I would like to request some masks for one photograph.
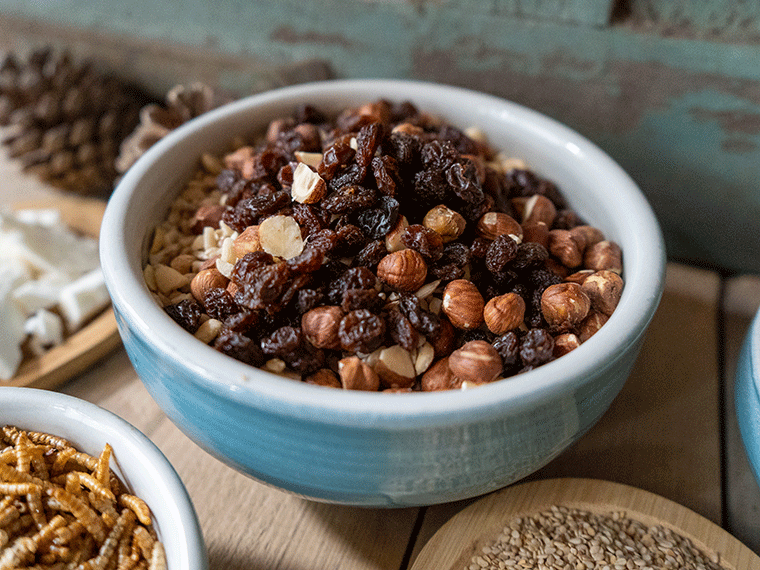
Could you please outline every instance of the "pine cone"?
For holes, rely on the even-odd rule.
[[[118,175],[114,163],[121,143],[133,130],[139,119],[140,109],[153,100],[142,90],[115,77],[97,72],[90,61],[80,65],[75,64],[68,53],[55,56],[49,47],[31,53],[23,64],[11,53],[0,65],[0,126],[11,126],[11,134],[2,141],[11,157],[19,160],[25,171],[36,175],[46,182],[62,190],[80,194],[108,196]]]
[[[193,83],[189,85],[178,85],[174,87],[167,93],[165,106],[150,103],[141,109],[139,123],[135,129],[122,143],[115,165],[118,172],[123,173],[149,148],[170,132],[190,120],[228,101],[216,99],[212,89],[201,83]]]

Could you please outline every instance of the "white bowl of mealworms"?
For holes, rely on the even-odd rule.
[[[255,479],[316,500],[367,506],[425,505],[470,497],[501,488],[539,469],[575,441],[600,418],[626,381],[662,293],[665,255],[659,224],[639,188],[609,156],[573,130],[521,105],[465,89],[408,81],[359,80],[322,82],[277,90],[237,101],[190,121],[157,143],[127,172],[109,201],[100,235],[101,261],[126,351],[151,396],[183,432],[214,456]]]
[[[184,486],[169,461],[145,435],[113,413],[80,399],[55,392],[26,388],[1,387],[0,392],[0,567],[60,568],[64,567],[178,569],[205,570],[208,566],[206,550],[196,513]]]

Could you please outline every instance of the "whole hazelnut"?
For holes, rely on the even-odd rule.
[[[547,248],[551,254],[557,258],[562,264],[571,269],[578,267],[583,263],[583,251],[585,244],[580,242],[579,238],[575,237],[569,230],[559,229],[554,229],[549,232]]]
[[[541,307],[544,318],[553,330],[567,332],[582,322],[589,313],[591,304],[589,299],[577,283],[562,282],[548,287],[541,296]]]
[[[331,369],[323,368],[325,369],[320,369],[304,378],[304,382],[311,384],[334,388],[341,388],[342,386],[341,382],[337,375]]]
[[[522,220],[523,224],[530,224],[540,222],[544,222],[549,228],[553,225],[557,212],[553,202],[548,198],[539,194],[535,194],[526,200],[524,207]]]
[[[500,355],[490,343],[482,340],[474,340],[466,343],[460,348],[454,351],[449,357],[449,367],[455,377],[463,381],[472,382],[490,382],[496,379],[501,373],[503,365]]]
[[[257,225],[253,225],[246,228],[233,242],[233,252],[236,258],[239,259],[249,253],[262,250],[259,238],[259,228]]]
[[[581,322],[578,328],[578,335],[582,343],[585,342],[597,332],[599,331],[609,318],[608,316],[596,311],[591,311],[587,317]]]
[[[593,273],[586,278],[581,285],[582,290],[590,299],[592,309],[608,316],[611,315],[617,306],[622,295],[624,284],[623,279],[615,272],[608,270],[601,270]]]
[[[194,276],[190,283],[190,289],[193,296],[199,303],[203,303],[206,293],[210,290],[216,288],[226,288],[229,280],[214,267],[200,271]]]
[[[489,330],[497,335],[501,335],[520,326],[524,319],[526,306],[522,297],[515,293],[511,292],[491,298],[486,304],[483,311],[485,323]]]
[[[448,318],[444,315],[439,316],[440,326],[440,331],[438,336],[431,341],[434,351],[435,357],[438,358],[447,356],[454,350],[455,342],[455,330]]]
[[[523,234],[523,242],[529,242],[538,243],[547,248],[549,241],[549,227],[543,222],[534,222],[536,223],[522,224]]]
[[[342,387],[351,390],[378,391],[380,387],[380,380],[378,375],[371,367],[356,356],[351,356],[341,359],[338,363],[338,371]]]
[[[449,366],[449,357],[444,357],[435,362],[422,376],[420,382],[420,386],[423,391],[437,391],[448,390],[458,388],[462,382],[455,377]]]
[[[339,349],[341,345],[338,333],[340,322],[344,315],[343,310],[337,306],[320,306],[312,309],[303,314],[301,318],[301,328],[303,333],[310,342],[317,348],[330,349]]]
[[[465,330],[479,327],[483,322],[483,314],[485,303],[483,297],[478,289],[471,281],[464,279],[457,279],[448,283],[444,289],[442,301],[442,310],[454,327]]]
[[[426,213],[423,219],[422,225],[437,232],[441,237],[444,243],[448,243],[460,237],[464,231],[466,224],[464,216],[442,204],[433,208]]]
[[[407,292],[414,292],[424,284],[427,274],[427,266],[421,254],[415,250],[409,249],[404,249],[399,251],[392,252],[381,259],[377,269],[377,277],[389,286],[397,290]]]
[[[587,248],[584,255],[584,265],[587,269],[591,269],[596,271],[606,269],[619,274],[622,273],[622,252],[620,246],[611,241],[603,240]]]
[[[578,237],[582,237],[586,248],[596,244],[604,240],[604,235],[599,229],[589,225],[581,225],[571,228],[570,230],[573,235]]]
[[[522,240],[523,234],[521,225],[513,218],[506,213],[498,212],[487,212],[477,221],[477,231],[480,236],[489,240],[493,240],[500,235],[506,234],[514,237],[519,244]]]
[[[586,269],[582,269],[572,273],[565,277],[565,281],[577,283],[580,285],[582,285],[586,278],[593,274],[595,270]]]

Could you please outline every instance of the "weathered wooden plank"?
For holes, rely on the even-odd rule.
[[[632,0],[629,7],[631,19],[637,23],[655,26],[669,33],[676,33],[688,35],[698,35],[716,38],[734,38],[741,37],[755,41],[760,38],[760,4],[752,1],[728,0]]]

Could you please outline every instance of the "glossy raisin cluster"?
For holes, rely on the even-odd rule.
[[[585,226],[555,185],[518,162],[506,160],[475,133],[469,134],[418,110],[413,104],[379,100],[329,117],[309,105],[295,110],[292,116],[273,121],[260,141],[227,154],[208,194],[219,198],[210,208],[208,198],[196,205],[192,223],[186,224],[196,236],[225,227],[232,240],[276,215],[294,219],[304,244],[300,252],[286,260],[259,247],[237,256],[223,284],[195,294],[161,298],[167,313],[189,332],[196,333],[208,320],[216,325],[209,343],[223,353],[247,363],[323,385],[341,386],[341,360],[357,355],[371,367],[378,365],[377,353],[391,346],[405,349],[414,368],[413,379],[398,381],[396,373],[380,373],[380,390],[417,391],[425,388],[420,379],[432,365],[471,341],[487,341],[501,358],[501,377],[511,376],[547,363],[566,351],[555,342],[560,334],[583,338],[582,326],[563,327],[547,323],[542,306],[542,294],[549,287],[596,270],[581,266],[568,267],[550,251],[548,232]],[[463,328],[453,326],[440,302],[447,283],[463,279],[475,284],[484,301],[515,292],[524,302],[524,319],[515,329],[496,335],[484,324]],[[391,252],[406,248],[419,252],[426,268],[424,293],[397,288],[378,278],[378,265]],[[501,212],[526,227],[524,206],[536,194],[549,200],[552,207],[551,221],[522,236],[483,233],[480,223],[486,213]],[[293,200],[294,173],[302,162],[324,182],[323,195],[316,201]],[[442,205],[455,221],[443,230],[430,221],[429,213]],[[195,269],[214,269],[215,258],[198,258]],[[315,332],[305,329],[305,314],[321,327]],[[444,388],[462,387],[455,377]]]

